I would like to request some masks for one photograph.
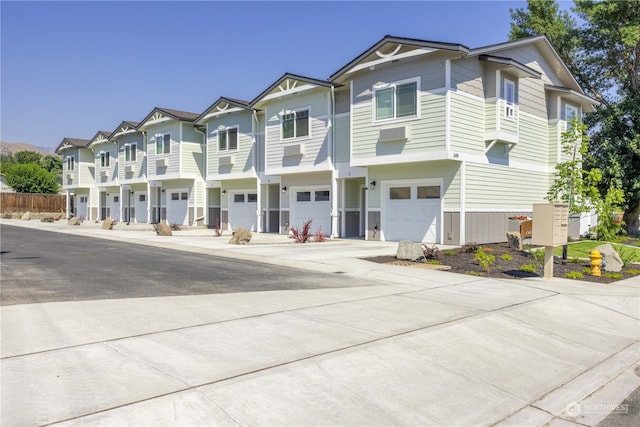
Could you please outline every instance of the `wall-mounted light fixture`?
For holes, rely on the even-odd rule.
[[[374,188],[375,190],[376,182],[374,179],[373,181],[371,181],[369,185],[371,186],[369,187],[373,190]]]
[[[224,195],[222,196],[226,195],[226,190],[222,190],[221,193],[221,195]]]
[[[286,193],[287,189],[287,187],[285,186],[283,187],[282,188],[282,193]]]

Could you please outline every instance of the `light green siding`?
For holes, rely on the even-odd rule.
[[[527,170],[517,169],[503,166],[467,163],[466,170],[466,210],[481,209],[531,209],[533,203],[543,202],[549,185],[549,174]]]
[[[148,178],[151,180],[159,178],[167,174],[178,174],[180,166],[180,149],[179,145],[180,131],[180,122],[172,120],[150,126],[147,130],[147,136]],[[155,136],[159,134],[165,134],[169,133],[171,137],[171,143],[170,154],[156,153],[156,147]],[[157,168],[156,160],[165,158],[168,160],[168,166],[165,168]]]
[[[250,111],[240,111],[212,118],[207,123],[207,176],[216,175],[228,175],[231,179],[234,174],[245,173],[251,171],[255,163],[253,138],[252,115]],[[219,151],[218,141],[219,143],[218,130],[219,127],[227,128],[238,127],[238,150],[227,150]],[[220,159],[232,156],[233,160],[233,164],[221,164]]]
[[[349,209],[360,209],[360,204],[361,186],[364,185],[364,179],[346,179],[345,182],[345,192],[344,199],[345,201],[344,208]]]
[[[182,173],[191,176],[195,175],[200,176],[204,176],[204,160],[203,145],[201,144],[182,141],[180,145],[182,154]]]
[[[335,160],[337,163],[348,162],[350,159],[350,116],[346,115],[336,118],[334,125],[335,139]]]
[[[458,151],[467,153],[480,154],[484,153],[485,106],[482,100],[464,96],[451,91],[450,98],[450,146],[452,151]]]
[[[134,133],[122,135],[118,139],[118,175],[120,183],[125,183],[128,181],[140,180],[145,178],[146,174],[146,161],[144,139],[142,133]],[[127,162],[125,159],[125,145],[136,144],[136,160]],[[125,173],[125,166],[131,166],[133,172],[129,173]]]
[[[377,184],[374,190],[368,190],[367,195],[369,208],[381,208],[381,200],[382,182],[386,180],[416,179],[439,178],[443,178],[443,204],[445,209],[454,209],[460,207],[460,161],[442,161],[411,163],[399,165],[369,166],[369,181],[375,180]]]
[[[519,142],[510,151],[509,158],[513,161],[538,164],[543,167],[547,167],[548,153],[549,147],[547,138],[548,132],[548,122],[525,114],[521,114],[519,120]]]
[[[77,185],[85,187],[88,186],[92,186],[96,184],[96,170],[93,153],[91,150],[85,149],[79,149],[75,162],[76,162],[77,176]]]
[[[481,64],[477,57],[473,57],[471,58],[465,58],[457,60],[451,62],[451,82],[452,88],[479,97],[484,97],[483,81],[482,77],[484,72]]]

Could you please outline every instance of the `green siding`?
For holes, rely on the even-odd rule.
[[[338,163],[349,162],[350,158],[350,116],[342,116],[335,119],[335,162]]]
[[[346,179],[345,182],[345,203],[344,208],[349,209],[356,209],[360,208],[360,202],[361,186],[364,185],[364,179]]]
[[[484,139],[484,130],[485,108],[483,100],[462,96],[453,92],[450,95],[450,146],[452,151],[458,151],[476,154],[482,154],[485,148]]]
[[[201,144],[183,141],[181,142],[182,160],[182,173],[189,175],[196,174],[200,176],[204,175],[203,165],[204,163],[204,158],[203,147]]]
[[[519,142],[511,150],[509,154],[509,158],[514,161],[530,163],[535,163],[545,167],[547,166],[548,154],[549,146],[546,137],[548,133],[548,124],[546,120],[541,120],[528,115],[521,114],[519,126]]]
[[[451,84],[454,89],[465,92],[478,97],[484,97],[483,81],[482,77],[484,73],[482,66],[477,57],[455,60],[451,62]]]
[[[213,118],[208,121],[207,154],[207,175],[229,175],[230,177],[234,174],[247,172],[251,170],[254,163],[254,155],[252,119],[252,113],[245,111],[241,111]],[[238,150],[234,151],[218,151],[218,132],[217,130],[219,126],[228,127],[238,127]],[[233,156],[234,160],[233,165],[220,165],[220,157]]]
[[[524,170],[519,170],[502,166],[467,163],[466,170],[466,209],[470,210],[477,209],[531,209],[533,203],[543,202],[549,185],[549,174]]]

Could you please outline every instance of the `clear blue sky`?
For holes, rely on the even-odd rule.
[[[218,2],[210,1],[176,2],[149,1],[133,2],[13,2],[2,0],[1,5],[1,140],[9,142],[24,142],[43,147],[56,147],[64,137],[89,139],[99,130],[111,131],[123,120],[140,121],[156,106],[200,113],[221,96],[251,100],[285,72],[325,79],[387,34],[435,41],[454,42],[475,47],[507,41],[510,22],[509,9],[527,6],[524,1],[304,2]]]

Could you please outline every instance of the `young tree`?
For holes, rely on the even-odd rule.
[[[60,188],[58,183],[56,174],[45,170],[37,164],[31,163],[24,164],[14,163],[3,169],[7,184],[13,188],[16,192],[23,193],[34,193],[57,194]]]

